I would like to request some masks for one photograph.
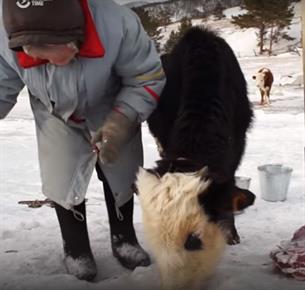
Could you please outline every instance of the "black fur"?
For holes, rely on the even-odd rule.
[[[202,203],[213,219],[218,220],[228,214],[233,217],[232,199],[236,191],[240,190],[235,185],[234,178],[235,172],[241,160],[244,151],[246,139],[246,132],[250,125],[253,114],[250,103],[247,97],[247,91],[246,82],[237,60],[232,50],[226,42],[214,33],[203,28],[193,27],[181,39],[170,54],[162,55],[162,61],[167,79],[166,85],[163,91],[157,108],[148,119],[149,128],[154,137],[158,140],[162,147],[162,158],[155,169],[156,173],[161,176],[167,172],[187,172],[196,171],[208,165],[209,176],[213,181],[208,193],[201,198]],[[249,192],[249,206],[254,200],[254,195]],[[236,237],[237,243],[239,238],[236,231]],[[233,219],[233,227],[235,231]]]

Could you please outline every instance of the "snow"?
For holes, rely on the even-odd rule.
[[[225,256],[207,286],[206,290],[304,290],[304,283],[284,276],[274,270],[269,254],[280,245],[282,240],[290,240],[295,230],[305,224],[304,191],[304,94],[302,75],[302,57],[294,52],[271,57],[254,57],[248,42],[252,37],[251,31],[240,32],[233,28],[229,28],[233,30],[223,32],[227,37],[231,36],[232,46],[237,53],[243,71],[248,84],[249,97],[255,110],[255,119],[249,132],[246,151],[237,175],[251,178],[250,190],[257,195],[256,204],[236,216],[236,225],[241,238],[241,243],[233,246],[227,246]],[[62,260],[63,254],[61,236],[54,209],[47,206],[33,209],[17,203],[21,200],[44,199],[41,188],[38,165],[34,123],[30,109],[26,91],[22,91],[18,103],[6,119],[0,121],[0,280],[0,290],[50,290],[61,289],[74,290],[87,289],[91,290],[128,289],[159,289],[159,277],[155,264],[148,267],[140,267],[132,272],[120,266],[111,253],[108,219],[101,185],[96,176],[92,177],[87,196],[88,225],[92,248],[99,272],[93,283],[85,282],[67,274]],[[268,202],[261,198],[257,167],[268,163],[280,163],[293,168],[286,202]],[[271,106],[262,108],[259,104],[259,93],[251,76],[262,66],[266,66],[274,72],[275,81],[271,93]],[[153,139],[148,132],[147,126],[143,123],[143,141],[145,153],[145,167],[152,167],[158,156],[157,149]],[[135,225],[138,237],[144,248],[150,252],[142,232],[140,203],[135,199]],[[224,25],[215,21],[215,27]]]
[[[247,11],[246,9],[242,9],[242,8],[238,6],[236,7],[229,8],[224,10],[223,13],[225,16],[225,17],[230,19],[231,18],[234,16],[236,16],[241,15],[246,13]]]
[[[213,15],[205,19],[192,19],[192,26],[203,26],[217,32],[220,36],[224,38],[233,49],[237,57],[244,57],[257,56],[259,51],[257,44],[257,29],[253,28],[243,29],[238,29],[238,26],[231,24],[232,17],[247,12],[239,7],[234,7],[224,10],[223,14],[226,16],[223,19],[216,21]],[[290,54],[300,54],[301,34],[301,3],[299,2],[294,4],[294,15],[289,29],[285,29],[289,36],[295,38],[291,41],[283,40],[273,44],[273,55],[279,55],[286,53],[288,49]],[[159,40],[162,48],[169,37],[171,32],[173,31],[177,32],[181,22],[177,22],[161,28],[161,40]],[[264,46],[268,47],[268,41]]]
[[[225,38],[228,43],[233,47],[236,48],[235,51],[236,55],[240,57],[245,56],[252,56],[258,54],[257,41],[257,32],[254,28],[244,29],[236,31],[236,27],[230,21],[232,17],[247,12],[239,7],[234,7],[224,10],[224,14],[226,18],[222,27],[220,27],[220,35]],[[295,39],[291,41],[287,41],[281,40],[278,44],[274,44],[273,51],[274,54],[279,54],[286,50],[289,45],[293,51],[300,44],[301,32],[300,34],[301,20],[300,14],[301,12],[301,3],[299,2],[294,4],[294,16],[291,23],[289,29],[284,29],[288,34]]]

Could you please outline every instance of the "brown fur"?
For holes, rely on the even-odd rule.
[[[266,68],[261,68],[252,78],[256,80],[256,84],[259,89],[261,96],[261,100],[260,104],[263,105],[269,105],[270,103],[270,92],[272,87],[273,81],[274,80],[273,75],[270,69]]]

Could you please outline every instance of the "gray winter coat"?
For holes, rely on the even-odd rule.
[[[117,107],[132,120],[144,121],[156,107],[158,96],[163,88],[165,80],[160,61],[152,41],[148,38],[135,14],[127,8],[116,4],[111,0],[89,0],[89,5],[96,27],[97,31],[105,49],[105,55],[101,58],[88,58],[78,57],[66,66],[57,66],[50,64],[46,64],[27,69],[20,68],[15,53],[8,48],[8,40],[1,21],[0,26],[0,119],[4,118],[14,106],[20,91],[26,85],[31,95],[31,104],[35,119],[36,125],[39,158],[43,192],[48,197],[67,209],[71,209],[75,205],[80,204],[84,199],[88,185],[98,157],[92,150],[90,139],[92,135],[102,124],[105,118],[113,107]],[[118,161],[113,164],[107,166],[100,164],[114,194],[117,206],[120,207],[130,199],[133,193],[131,187],[139,166],[143,163],[141,136],[140,130],[132,141],[125,146]],[[72,114],[85,121],[81,123],[71,121],[70,117]],[[2,7],[0,12],[2,16]]]

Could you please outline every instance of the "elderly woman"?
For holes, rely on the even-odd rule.
[[[54,202],[64,244],[64,261],[67,271],[80,279],[91,280],[96,276],[97,268],[90,246],[86,222],[85,197],[88,184],[94,168],[103,184],[109,219],[113,254],[126,268],[133,269],[138,266],[146,266],[150,264],[150,258],[138,243],[133,225],[133,184],[138,167],[143,162],[140,125],[156,107],[165,80],[159,57],[152,42],[148,37],[135,14],[127,8],[117,5],[111,0],[55,0],[51,1],[1,0],[2,21],[0,26],[0,119],[5,118],[17,101],[17,96],[25,85],[28,89],[36,126],[39,158],[43,193]]]

